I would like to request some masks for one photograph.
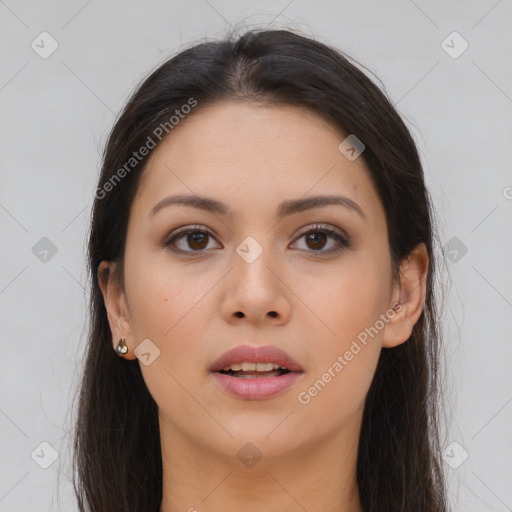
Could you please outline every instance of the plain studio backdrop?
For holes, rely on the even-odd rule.
[[[0,0],[0,142],[1,187],[0,192],[1,259],[0,274],[1,338],[0,403],[0,512],[76,511],[70,480],[70,407],[84,351],[88,285],[85,264],[87,230],[103,145],[114,118],[137,83],[170,55],[199,39],[224,36],[230,25],[297,29],[344,50],[375,73],[415,137],[440,222],[440,235],[449,274],[442,277],[448,290],[443,309],[450,421],[443,454],[454,512],[512,511],[512,436],[512,344],[510,327],[512,315],[512,154],[512,39],[510,35],[512,4],[511,0],[433,1],[420,0],[368,1],[243,1],[225,0],[157,1],[30,1]]]

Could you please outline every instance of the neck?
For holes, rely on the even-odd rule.
[[[277,456],[270,455],[277,451],[267,447],[259,460],[248,458],[247,466],[236,455],[245,442],[233,443],[232,455],[198,448],[197,444],[161,421],[161,433],[163,476],[163,494],[160,512],[230,512],[234,511],[257,512],[263,511],[278,512],[318,511],[327,512],[362,512],[356,478],[357,449],[360,423],[349,426],[341,433],[332,433],[325,439],[317,440],[314,446],[301,445]],[[256,449],[248,445],[244,454],[255,455]]]

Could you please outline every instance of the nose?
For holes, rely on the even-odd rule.
[[[292,292],[286,283],[286,270],[280,266],[280,259],[269,250],[261,250],[255,258],[254,247],[249,246],[249,251],[245,254],[241,249],[248,247],[241,244],[232,259],[233,267],[224,281],[220,307],[223,318],[229,323],[240,323],[243,319],[248,322],[260,325],[267,323],[278,325],[287,323],[291,315],[292,304],[291,300]],[[247,253],[251,257],[246,257]]]

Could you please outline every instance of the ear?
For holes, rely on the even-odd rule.
[[[102,261],[98,267],[98,280],[100,288],[102,292],[112,336],[112,343],[114,351],[120,339],[125,336],[128,350],[125,354],[117,354],[127,359],[135,359],[136,357],[133,352],[135,345],[129,319],[129,312],[126,301],[125,294],[120,285],[119,281],[116,277],[116,266],[115,262]]]
[[[428,253],[425,244],[421,242],[412,252],[408,257],[403,260],[400,266],[400,282],[395,284],[393,295],[393,302],[391,306],[396,305],[393,309],[395,313],[386,325],[383,337],[382,346],[389,348],[394,347],[406,341],[410,336],[414,326],[423,311],[426,297],[426,285],[428,274],[428,266],[429,262]]]

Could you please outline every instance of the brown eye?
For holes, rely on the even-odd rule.
[[[204,252],[208,245],[209,239],[213,237],[209,231],[195,227],[187,227],[176,232],[168,241],[164,243],[165,247],[171,246],[173,251],[180,252]]]
[[[328,238],[326,234],[322,232],[313,232],[306,235],[306,242],[311,249],[319,250],[323,248]]]
[[[338,231],[328,226],[316,225],[311,228],[298,237],[297,240],[304,238],[306,247],[304,250],[311,253],[317,253],[320,255],[327,255],[339,252],[349,247],[349,237]],[[323,250],[328,244],[329,239],[334,239],[337,243],[332,244],[327,250]]]
[[[349,247],[349,237],[341,232],[328,226],[317,225],[300,235],[296,240],[305,239],[305,248],[299,248],[311,253],[321,255],[329,255],[337,253]],[[171,251],[179,253],[201,253],[206,252],[210,240],[215,238],[210,232],[200,227],[193,226],[190,226],[177,230],[167,241],[163,243],[163,247],[169,247]],[[329,247],[329,240],[334,240],[335,243]]]
[[[186,240],[190,247],[196,250],[200,250],[204,249],[207,245],[207,237],[210,235],[200,232],[191,233],[186,235]]]

